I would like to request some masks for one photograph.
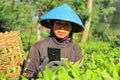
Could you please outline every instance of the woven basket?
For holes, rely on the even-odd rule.
[[[21,69],[20,65],[23,61],[24,60],[23,51],[24,53],[23,49],[20,36],[20,32],[18,31],[12,31],[10,32],[0,33],[0,74],[6,75],[5,76],[6,78],[10,77],[14,80],[18,80],[20,76]]]

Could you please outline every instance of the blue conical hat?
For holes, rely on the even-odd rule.
[[[78,15],[66,4],[64,4],[60,6],[53,9],[47,13],[43,16],[42,16],[40,20],[40,24],[48,28],[50,28],[50,24],[49,21],[52,20],[61,20],[68,21],[73,23],[73,29],[72,27],[74,33],[75,32],[80,32],[84,30],[84,27],[82,22]]]

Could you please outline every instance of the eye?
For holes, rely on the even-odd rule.
[[[59,22],[55,23],[58,25],[61,25],[61,23]]]
[[[61,23],[60,22],[56,22],[53,24],[57,25],[61,25]]]
[[[71,26],[71,24],[67,23],[63,24],[67,27]]]

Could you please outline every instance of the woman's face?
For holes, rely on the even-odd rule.
[[[72,29],[72,24],[71,23],[66,21],[61,21],[57,20],[53,22],[53,31],[56,36],[57,37],[61,39],[64,38],[69,35]]]

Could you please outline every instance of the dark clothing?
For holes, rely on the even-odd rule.
[[[38,42],[33,45],[30,50],[28,57],[23,73],[24,75],[28,75],[29,78],[29,76],[33,77],[37,76],[37,75],[39,71],[39,67],[42,63],[45,58],[48,58],[48,54],[47,52],[48,48],[60,48],[61,50],[61,58],[65,58],[66,60],[66,57],[69,61],[74,62],[76,62],[78,60],[82,60],[82,51],[79,45],[75,44],[72,42],[71,42],[60,44],[55,43],[53,39],[50,37],[49,37],[44,40]]]

